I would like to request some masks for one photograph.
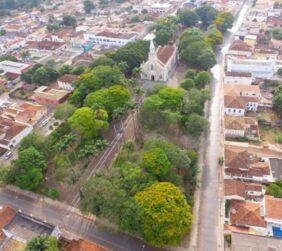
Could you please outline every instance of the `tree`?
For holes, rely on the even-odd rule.
[[[123,209],[121,211],[118,224],[121,229],[130,233],[131,234],[136,234],[140,235],[141,225],[141,219],[142,211],[140,207],[137,202],[133,198],[129,198],[129,199],[125,201],[123,205]]]
[[[158,94],[160,98],[164,100],[164,102],[162,106],[163,109],[168,109],[177,110],[180,108],[183,96],[184,96],[185,92],[184,90],[180,88],[175,88],[167,87],[161,89]]]
[[[21,151],[26,149],[30,147],[33,147],[38,151],[43,154],[44,154],[45,157],[47,157],[49,153],[49,147],[48,143],[49,143],[47,138],[41,135],[34,132],[29,134],[21,140],[20,145],[18,151]]]
[[[213,22],[215,19],[217,15],[218,11],[214,8],[208,5],[205,5],[196,9],[196,12],[200,18],[204,25],[207,25]]]
[[[35,83],[42,85],[46,85],[49,79],[48,73],[46,69],[43,66],[39,68],[35,71],[33,76],[32,77],[32,82]]]
[[[279,68],[277,72],[280,77],[282,77],[282,68]]]
[[[213,66],[214,66],[216,62],[214,53],[213,52],[211,48],[208,44],[201,40],[201,41],[192,42],[180,51],[180,59],[185,63],[193,66],[197,68],[207,70]]]
[[[66,119],[72,115],[75,109],[75,107],[71,104],[67,102],[61,104],[56,107],[54,112],[54,116],[56,119],[60,119],[61,120]]]
[[[154,175],[160,179],[162,179],[166,177],[164,176],[168,173],[172,166],[167,157],[164,151],[160,148],[155,148],[151,150],[144,153],[142,157],[142,161],[143,165],[148,172]]]
[[[15,184],[22,189],[30,190],[34,190],[35,189],[39,186],[43,179],[43,175],[42,170],[36,168],[30,167],[30,168],[23,173],[22,173],[15,178]]]
[[[124,83],[125,79],[125,77],[117,66],[113,67],[101,65],[96,67],[91,70],[88,70],[81,74],[79,80],[77,81],[81,84],[79,86],[73,93],[70,97],[69,101],[73,104],[77,105],[81,105],[83,100],[84,99],[86,95],[103,87],[109,87],[113,85],[119,85]]]
[[[167,44],[168,44],[168,43],[171,38],[171,34],[167,30],[163,29],[160,29],[155,32],[155,40],[154,40],[157,46],[163,46]]]
[[[232,14],[228,12],[218,12],[218,13],[215,20],[214,19],[214,23],[220,31],[224,33],[225,31],[226,33],[227,29],[231,28],[233,24],[234,20],[234,18]]]
[[[204,117],[199,115],[195,113],[192,113],[188,118],[185,124],[185,128],[187,132],[193,136],[193,137],[198,138],[202,133],[207,131],[208,127],[208,122]]]
[[[276,198],[282,198],[282,182],[281,180],[277,180],[279,181],[274,182],[266,187],[266,194],[269,195],[274,196]]]
[[[138,40],[133,42],[128,43],[117,50],[113,58],[117,63],[124,62],[126,62],[128,66],[128,70],[130,74],[135,67],[140,67],[141,63],[142,63],[147,60],[149,49],[149,42],[147,41],[142,40]]]
[[[141,223],[144,238],[149,244],[157,247],[172,246],[179,245],[183,236],[190,231],[192,222],[192,217],[189,206],[186,201],[184,196],[178,187],[168,182],[161,182],[154,184],[142,191],[136,194],[135,198],[142,210]]]
[[[197,72],[196,70],[190,68],[190,69],[187,70],[185,74],[185,78],[189,78],[193,80],[194,80],[195,77]]]
[[[66,26],[70,26],[75,27],[76,25],[76,18],[73,16],[69,14],[64,14],[63,17],[62,24]]]
[[[189,9],[185,9],[181,11],[180,10],[178,14],[180,23],[183,25],[188,27],[195,26],[198,22],[200,18],[199,17],[195,11]]]
[[[91,63],[90,67],[93,68],[97,67],[98,66],[108,66],[113,67],[115,65],[115,61],[114,60],[110,58],[105,56],[102,56],[98,58]]]
[[[112,114],[115,109],[120,108],[124,108],[126,105],[130,100],[130,93],[128,89],[123,86],[119,85],[115,85],[107,89],[102,89],[95,92],[93,92],[87,95],[84,101],[84,105],[89,107],[93,109],[104,109],[110,114]]]
[[[273,38],[278,40],[282,40],[282,28],[277,28],[273,29],[271,35],[272,33]]]
[[[102,110],[103,111],[99,110],[95,111],[90,108],[86,107],[83,107],[76,110],[71,117],[69,117],[68,121],[71,126],[72,130],[74,130],[80,133],[84,138],[88,139],[92,139],[93,137],[97,137],[101,131],[102,130],[107,128],[108,126],[107,120],[108,118],[106,111]],[[99,115],[103,114],[103,116]]]
[[[72,70],[72,67],[68,65],[65,64],[61,66],[60,67],[58,70],[59,75],[61,75],[70,74]]]
[[[183,80],[180,84],[181,88],[186,89],[184,90],[189,90],[195,87],[195,83],[193,79],[189,78],[187,78]]]
[[[0,29],[0,36],[4,36],[6,34],[6,30],[4,29]]]
[[[104,177],[94,176],[82,187],[82,193],[81,208],[83,212],[90,212],[94,214],[99,217],[100,216],[104,217],[110,220],[117,221],[121,212],[123,208],[123,203],[128,199],[124,190],[118,187],[116,183],[111,181]]]
[[[202,71],[200,72],[196,74],[198,75],[196,75],[194,80],[197,87],[202,88],[206,87],[205,86],[211,82],[211,78],[209,73],[206,71]]]
[[[38,236],[29,241],[26,246],[25,251],[59,251],[58,244],[56,237]]]
[[[42,153],[41,153],[36,149],[32,146],[30,146],[30,147],[18,152],[18,157],[13,163],[13,165],[22,169],[26,170],[32,167],[34,167],[43,170],[46,168],[46,162],[44,157]]]
[[[273,100],[273,110],[280,116],[282,116],[282,87],[280,86],[275,93],[272,102]]]
[[[83,4],[84,2],[84,10],[86,14],[90,14],[93,9],[95,9],[95,7],[92,1],[90,0],[84,0]]]
[[[223,36],[221,32],[217,29],[215,25],[210,25],[209,28],[209,30],[206,36],[205,37],[205,42],[210,45],[213,49],[215,49],[217,45],[222,44],[223,40]]]

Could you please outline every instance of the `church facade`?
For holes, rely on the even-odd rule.
[[[161,81],[166,82],[171,77],[176,66],[177,60],[177,48],[174,44],[170,44],[165,46],[159,46],[156,50],[153,42],[151,39],[149,55],[147,61],[141,64],[141,79],[149,80],[154,81]]]

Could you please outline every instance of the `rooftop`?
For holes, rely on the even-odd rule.
[[[176,49],[177,48],[173,45],[165,45],[167,46],[158,47],[157,52],[157,56],[160,61],[165,65],[169,60],[172,56]]]
[[[109,250],[100,246],[96,244],[85,240],[80,239],[78,240],[72,240],[68,246],[66,247],[64,251],[109,251]]]
[[[262,205],[261,204],[247,201],[231,200],[230,208],[229,213],[230,211],[230,223],[233,225],[250,226],[263,227],[267,226],[263,218],[260,213]]]
[[[26,215],[22,213],[18,212],[14,218],[4,227],[5,230],[22,239],[28,241],[35,237],[39,235],[51,235],[55,227],[49,224],[41,222],[41,221]]]
[[[267,195],[265,197],[265,217],[273,219],[282,220],[282,199],[279,198],[275,198],[271,196]]]
[[[282,250],[282,245],[281,238],[277,238],[262,236],[251,234],[235,232],[232,231],[232,251],[247,251],[245,250],[252,251],[256,250],[265,251],[278,251]]]

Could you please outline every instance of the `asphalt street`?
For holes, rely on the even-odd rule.
[[[221,156],[223,144],[221,144],[222,138],[221,129],[221,125],[223,117],[222,106],[223,108],[223,86],[222,86],[224,71],[224,58],[225,54],[233,40],[234,34],[241,25],[247,10],[249,3],[245,3],[236,20],[232,29],[225,35],[224,42],[221,49],[221,52],[217,54],[217,64],[211,69],[214,78],[211,89],[212,99],[210,105],[209,115],[210,129],[204,141],[203,148],[203,155],[202,172],[200,192],[200,200],[198,213],[197,232],[197,239],[195,247],[192,249],[199,251],[216,251],[223,250],[223,234],[222,230],[223,226],[223,222],[220,216],[222,208],[220,206],[221,203],[222,179],[220,175],[220,169],[218,165],[218,157]]]
[[[19,194],[6,189],[0,189],[0,206],[9,206],[17,210],[21,210],[25,213],[57,226],[64,231],[72,233],[75,236],[97,243],[112,250],[117,251],[165,251],[165,249],[159,249],[150,247],[142,241],[134,237],[99,226],[93,219],[89,219],[78,214],[71,210],[66,209],[63,203],[58,203],[58,205],[52,205],[42,200],[36,200],[31,197]]]

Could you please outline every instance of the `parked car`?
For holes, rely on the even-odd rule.
[[[13,155],[13,153],[11,151],[7,151],[9,152],[5,153],[4,158],[6,160],[10,159]]]

